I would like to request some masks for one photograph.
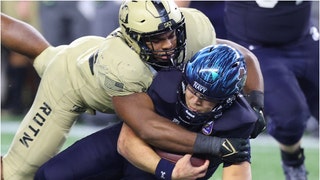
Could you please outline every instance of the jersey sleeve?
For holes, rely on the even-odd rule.
[[[153,75],[148,65],[141,60],[138,55],[131,49],[119,38],[113,38],[115,39],[106,42],[98,53],[94,66],[94,74],[97,78],[99,85],[111,96],[122,96],[131,94],[137,92],[145,92],[150,85],[153,79]]]
[[[54,57],[57,54],[66,48],[68,47],[66,45],[62,45],[60,46],[54,47],[50,46],[43,51],[40,55],[35,58],[33,65],[37,73],[41,78],[48,65]]]

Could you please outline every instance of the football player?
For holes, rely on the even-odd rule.
[[[227,138],[244,138],[249,140],[256,121],[258,117],[245,99],[241,92],[247,76],[247,69],[242,54],[229,46],[223,45],[216,45],[207,47],[199,51],[186,65],[183,74],[179,71],[163,72],[158,73],[148,91],[154,106],[155,111],[189,130],[196,132],[200,132],[205,136],[211,136]],[[163,159],[155,161],[155,156],[145,152],[151,151],[145,149],[146,144],[140,141],[141,145],[136,145],[139,140],[135,139],[135,134],[124,126],[123,127],[118,143],[119,152],[126,158],[137,166],[149,172],[155,172],[158,177],[162,176],[161,171],[166,172],[166,179],[170,179],[170,163]],[[202,179],[209,179],[217,168],[223,161],[223,179],[231,179],[244,180],[251,179],[250,156],[235,162],[230,162],[228,156],[221,157],[217,156],[208,156],[210,163],[206,176]],[[143,177],[143,179],[155,179],[143,172],[140,174],[136,172],[132,173],[125,174],[128,179],[138,179],[138,177]],[[175,170],[183,175],[183,169]],[[156,166],[148,166],[153,161]],[[234,152],[230,152],[231,157]],[[200,178],[195,176],[193,179]],[[142,154],[145,157],[141,158]]]
[[[164,118],[154,113],[143,112],[143,100],[146,96],[145,92],[153,80],[155,69],[173,66],[179,66],[185,59],[189,59],[195,52],[208,45],[216,43],[214,29],[206,16],[194,9],[180,9],[171,1],[124,1],[120,8],[119,15],[120,27],[106,38],[93,36],[82,37],[67,45],[52,47],[31,27],[2,14],[1,27],[2,36],[1,41],[4,46],[35,59],[32,62],[41,79],[38,91],[32,106],[24,118],[14,138],[9,150],[3,157],[3,174],[5,179],[32,179],[38,167],[58,152],[63,144],[69,131],[80,113],[99,111],[109,113],[115,112],[145,141],[156,146],[173,150],[180,150],[184,152],[199,152],[217,154],[216,150],[206,144],[198,143],[194,146],[198,134],[187,131],[177,125],[173,125]],[[250,81],[245,85],[248,93],[258,90],[263,92],[263,83],[259,65],[255,56],[246,49],[233,44],[242,50],[246,57],[247,65],[251,67],[248,71]],[[212,142],[211,137],[205,140]],[[178,134],[183,140],[173,134]]]
[[[316,22],[312,22],[311,13],[312,6],[319,6],[318,1],[282,1],[274,0],[270,1],[256,0],[255,1],[245,2],[226,1],[225,18],[226,26],[228,31],[229,39],[242,45],[250,49],[258,57],[264,78],[266,96],[265,100],[266,110],[266,115],[269,119],[268,124],[268,132],[279,144],[281,159],[281,163],[286,180],[304,180],[308,179],[305,164],[305,156],[302,144],[302,140],[306,127],[307,122],[311,116],[319,121],[319,32]]]

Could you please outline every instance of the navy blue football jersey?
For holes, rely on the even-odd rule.
[[[279,45],[296,41],[303,35],[309,33],[311,1],[295,2],[297,1],[279,1],[272,7],[265,7],[255,1],[226,1],[225,6],[225,24],[230,34],[229,35],[252,44],[262,44],[266,45],[270,44],[272,45],[279,44]]]
[[[245,99],[242,95],[238,95],[236,99],[233,104],[222,112],[222,115],[215,119],[210,120],[209,122],[204,125],[198,126],[188,126],[184,124],[179,119],[179,115],[176,109],[176,104],[178,101],[178,95],[177,91],[183,80],[183,74],[178,70],[171,70],[167,71],[159,71],[152,83],[147,92],[155,105],[155,109],[157,113],[185,127],[189,130],[196,132],[200,132],[206,135],[214,136],[218,137],[243,138],[248,139],[254,127],[254,125],[257,119],[257,116]],[[212,156],[208,157],[205,157],[210,159],[210,165],[207,174],[204,179],[211,176],[217,168],[222,162],[220,157]],[[224,163],[224,166],[228,166],[231,164]],[[199,155],[199,157],[203,157],[203,155]]]

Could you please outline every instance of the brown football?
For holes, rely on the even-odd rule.
[[[176,163],[181,157],[182,159],[183,155],[164,151],[159,149],[155,149],[155,151],[160,157],[174,163]],[[204,164],[205,162],[205,160],[200,158],[195,157],[191,157],[190,161],[191,161],[192,166],[197,167],[198,167]]]

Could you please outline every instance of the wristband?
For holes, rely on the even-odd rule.
[[[171,180],[172,173],[175,166],[176,165],[171,162],[165,159],[161,158],[161,159],[158,164],[155,172],[155,175],[157,179]]]
[[[197,136],[194,145],[193,149],[194,153],[204,154],[219,155],[220,153],[220,148],[222,143],[224,142],[225,138],[221,138],[217,137],[207,136],[200,133],[197,133]]]
[[[258,109],[262,108],[263,110],[264,106],[264,93],[260,91],[255,90],[251,91],[247,96],[247,99],[249,103],[252,107],[258,107]]]

